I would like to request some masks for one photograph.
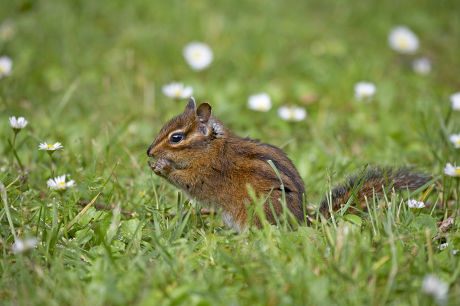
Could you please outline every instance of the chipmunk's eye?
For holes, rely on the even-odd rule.
[[[184,134],[180,133],[175,133],[171,135],[169,140],[171,144],[172,143],[178,143],[184,139]]]

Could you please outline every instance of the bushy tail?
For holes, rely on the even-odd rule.
[[[368,168],[361,173],[348,178],[346,183],[336,187],[321,200],[320,213],[328,219],[330,216],[330,204],[333,211],[339,210],[342,204],[346,204],[351,197],[351,207],[355,207],[357,201],[362,210],[366,210],[366,199],[371,202],[374,195],[378,197],[383,195],[385,190],[389,191],[393,189],[397,191],[410,190],[415,190],[421,187],[431,180],[431,177],[413,171],[409,169],[399,169],[399,170],[379,168]]]

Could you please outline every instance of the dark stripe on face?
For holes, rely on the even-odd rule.
[[[204,147],[208,145],[210,141],[211,140],[205,137],[204,137],[196,140],[192,140],[189,142],[180,146],[181,149],[186,149],[195,148]],[[179,146],[178,147],[179,149]]]

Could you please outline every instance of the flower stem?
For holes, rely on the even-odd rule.
[[[18,133],[18,132],[15,131],[14,134],[12,144],[12,148],[13,154],[17,161],[20,167],[22,172],[24,172],[24,168],[16,151],[15,145],[16,141],[16,137]]]
[[[445,125],[447,126],[450,120],[452,112],[452,108],[449,108],[448,112],[445,119]]]
[[[459,188],[460,184],[460,178],[456,178],[456,203],[454,215],[454,220],[455,220],[458,214],[458,213],[460,206]]]
[[[51,162],[50,169],[51,173],[50,177],[54,177],[55,172],[56,168],[55,163],[53,157],[53,151],[48,151],[48,156],[49,154]]]

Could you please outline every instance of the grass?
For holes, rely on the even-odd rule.
[[[165,304],[393,304],[428,305],[436,302],[421,290],[422,279],[433,273],[450,285],[447,304],[456,305],[460,300],[460,256],[452,253],[460,247],[460,232],[457,222],[437,241],[437,223],[452,214],[459,182],[441,174],[446,162],[459,163],[459,152],[448,142],[448,134],[459,133],[460,113],[450,111],[449,95],[459,90],[458,77],[460,38],[459,2],[455,1],[403,1],[397,4],[383,1],[243,1],[34,1],[24,0],[3,2],[0,20],[11,19],[17,31],[12,40],[0,42],[0,54],[13,58],[13,74],[0,80],[0,172],[2,199],[0,214],[1,261],[0,300],[2,304],[38,305]],[[224,227],[218,215],[202,216],[189,211],[200,208],[150,171],[145,151],[165,121],[183,110],[186,101],[173,101],[161,94],[161,86],[176,79],[194,87],[196,99],[210,102],[216,115],[238,135],[254,137],[284,148],[304,179],[310,205],[315,207],[329,188],[367,163],[394,166],[412,166],[433,176],[441,182],[424,199],[434,205],[415,212],[404,205],[408,198],[422,199],[422,194],[392,194],[370,205],[371,209],[357,218],[342,212],[334,216],[336,222],[292,230],[270,226],[238,235]],[[413,73],[409,63],[414,56],[399,56],[387,46],[387,35],[395,25],[406,24],[419,36],[421,47],[417,54],[430,57],[434,70],[426,77]],[[183,60],[182,47],[193,40],[204,41],[214,50],[215,59],[209,69],[194,73]],[[276,108],[289,103],[307,107],[308,119],[299,123],[284,122],[276,115]],[[268,92],[275,106],[267,114],[247,110],[246,102],[250,93]],[[354,101],[353,84],[366,79],[377,84],[377,93],[372,103]],[[77,186],[61,194],[49,190],[45,182],[50,176],[69,173]],[[10,115],[26,117],[30,124],[17,135],[15,148],[26,173],[22,172],[12,150],[13,133],[7,122]],[[16,255],[11,252],[15,234],[20,238],[37,237],[38,247]],[[61,141],[65,149],[54,154],[52,159],[37,147],[40,141]],[[78,202],[114,205],[114,210],[84,209]],[[438,249],[443,242],[450,243],[445,250]],[[313,95],[315,102],[304,104]]]

